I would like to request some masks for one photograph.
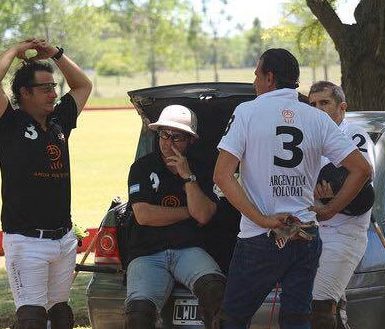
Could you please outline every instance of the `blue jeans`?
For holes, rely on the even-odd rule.
[[[317,232],[316,237],[311,241],[289,241],[284,248],[278,249],[273,239],[264,234],[250,238],[238,239],[230,266],[223,305],[223,329],[243,329],[247,327],[253,315],[262,304],[266,297],[279,281],[282,291],[280,298],[280,329],[310,329],[310,323],[309,318],[311,310],[312,291],[314,280],[317,270],[322,247],[322,243]]]
[[[195,247],[190,248],[176,249],[168,249],[151,255],[138,257],[131,261],[127,269],[127,295],[126,304],[133,300],[151,300],[156,306],[158,311],[160,312],[171,293],[174,286],[175,281],[178,281],[193,291],[194,283],[201,277],[207,274],[218,274],[222,275],[219,267],[211,256],[201,248]]]

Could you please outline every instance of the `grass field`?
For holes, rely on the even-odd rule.
[[[123,200],[127,200],[127,179],[129,168],[134,158],[141,127],[141,121],[139,115],[134,111],[122,110],[124,111],[84,111],[79,118],[78,128],[73,131],[70,141],[72,186],[72,213],[74,221],[84,227],[93,227],[98,226],[112,199],[116,196],[120,196]]]

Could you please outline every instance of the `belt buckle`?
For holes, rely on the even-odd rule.
[[[35,230],[39,231],[39,237],[37,238],[42,239],[44,236],[44,231],[46,230],[41,229],[37,229]]]

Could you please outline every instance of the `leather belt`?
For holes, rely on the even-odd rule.
[[[69,227],[63,228],[65,227],[62,227],[54,230],[42,229],[36,229],[28,230],[20,232],[14,232],[28,237],[32,237],[42,239],[47,239],[56,240],[60,239],[72,229]]]

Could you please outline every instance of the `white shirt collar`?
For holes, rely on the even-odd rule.
[[[257,99],[269,98],[274,97],[281,97],[296,100],[294,99],[298,100],[298,92],[294,89],[287,88],[283,88],[281,89],[277,89],[263,94],[258,96]]]

